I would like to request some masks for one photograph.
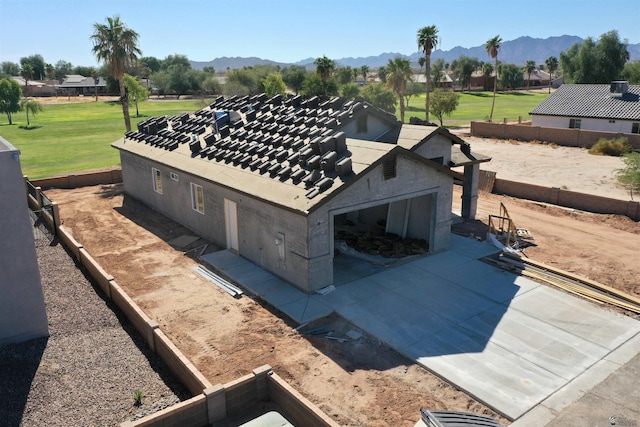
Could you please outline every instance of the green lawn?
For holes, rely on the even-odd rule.
[[[31,126],[27,128],[25,113],[13,114],[13,125],[9,125],[5,114],[0,117],[0,135],[21,151],[21,164],[24,173],[33,179],[62,175],[95,169],[107,168],[119,165],[118,151],[109,145],[123,135],[125,130],[120,104],[111,102],[87,102],[87,103],[44,105],[44,111],[31,118]],[[494,121],[502,121],[504,117],[515,122],[521,115],[524,121],[529,119],[528,113],[549,95],[545,92],[513,92],[497,94]],[[471,120],[487,120],[490,112],[492,92],[461,93],[459,107],[450,118],[445,119],[445,126],[468,126]],[[177,101],[151,101],[140,104],[141,117],[132,117],[132,126],[150,116],[172,115],[196,111],[205,105],[205,101],[191,100]],[[407,122],[412,115],[424,119],[424,96],[411,98],[405,118]],[[135,114],[135,106],[131,105],[129,110]],[[436,118],[432,116],[430,121],[437,122]]]
[[[36,116],[30,116],[31,126],[26,127],[26,115],[22,112],[13,115],[13,125],[8,125],[7,115],[0,116],[0,135],[21,151],[21,162],[23,173],[34,179],[61,175],[94,169],[105,168],[119,165],[119,152],[109,145],[124,135],[125,127],[120,104],[111,102],[89,102],[87,103],[44,105],[44,110]],[[141,117],[132,117],[132,127],[149,116],[172,115],[184,112],[192,112],[202,108],[202,102],[191,100],[183,101],[152,101],[139,104]],[[135,106],[130,104],[130,111],[135,115]]]
[[[510,121],[517,121],[520,115],[523,121],[530,119],[529,112],[549,96],[546,91],[497,92],[493,117],[493,122],[502,122],[505,117]],[[472,120],[488,120],[490,114],[493,92],[476,92],[468,93],[461,93],[458,107],[450,117],[444,116],[444,126],[468,126]],[[412,97],[405,113],[405,121],[409,123],[409,118],[413,116],[425,119],[425,94],[418,97]],[[430,114],[430,122],[439,123],[436,117]],[[400,117],[398,108],[395,114]]]

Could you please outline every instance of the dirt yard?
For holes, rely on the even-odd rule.
[[[270,364],[275,371],[340,424],[351,426],[413,426],[419,417],[419,407],[476,412],[496,416],[491,410],[372,338],[367,336],[344,343],[299,334],[293,330],[295,326],[274,309],[248,297],[234,299],[193,272],[197,262],[166,243],[177,237],[191,233],[122,193],[120,184],[68,190],[49,190],[46,194],[59,204],[63,223],[84,246],[151,317],[156,320],[176,344],[214,384],[230,381],[263,364]],[[640,296],[640,266],[636,261],[640,244],[640,224],[622,217],[588,214],[482,193],[479,210],[481,220],[498,211],[500,201],[504,202],[518,227],[527,228],[535,238],[536,246],[525,250],[530,257],[591,278]],[[342,319],[328,318],[321,321],[340,334],[354,328]]]

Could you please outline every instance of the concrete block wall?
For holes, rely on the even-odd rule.
[[[164,409],[146,417],[133,421],[128,421],[121,423],[121,427],[204,427],[210,425],[208,418],[207,405],[207,398],[204,394],[200,394],[190,399]]]
[[[612,138],[625,137],[634,149],[640,149],[640,134],[634,134],[607,132],[593,131],[574,129],[553,128],[518,124],[472,121],[471,124],[471,134],[474,136],[504,139],[516,139],[526,141],[536,140],[555,143],[559,145],[577,147],[589,148],[595,144],[600,138]]]
[[[30,181],[35,185],[39,186],[45,189],[52,188],[60,188],[69,189],[87,186],[118,183],[122,182],[122,170],[118,168],[107,171],[104,171],[92,173],[74,174],[63,176],[40,179]]]

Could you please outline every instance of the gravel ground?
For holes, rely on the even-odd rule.
[[[113,304],[105,300],[101,291],[90,283],[60,244],[51,246],[40,241],[36,248],[49,321],[50,337],[12,345],[0,346],[0,426],[100,426],[117,425],[126,420],[139,418],[191,397],[188,391],[175,380],[165,366],[148,348],[143,340]],[[142,405],[134,405],[133,392],[138,389],[143,391]]]

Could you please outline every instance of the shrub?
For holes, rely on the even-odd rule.
[[[636,191],[640,190],[640,153],[636,152],[631,152],[626,154],[624,160],[626,167],[617,171],[617,174],[619,181],[629,188],[632,195],[634,190]]]
[[[609,139],[605,138],[600,139],[587,151],[591,154],[599,155],[620,156],[631,151],[632,147],[628,142],[627,138],[623,137]]]

